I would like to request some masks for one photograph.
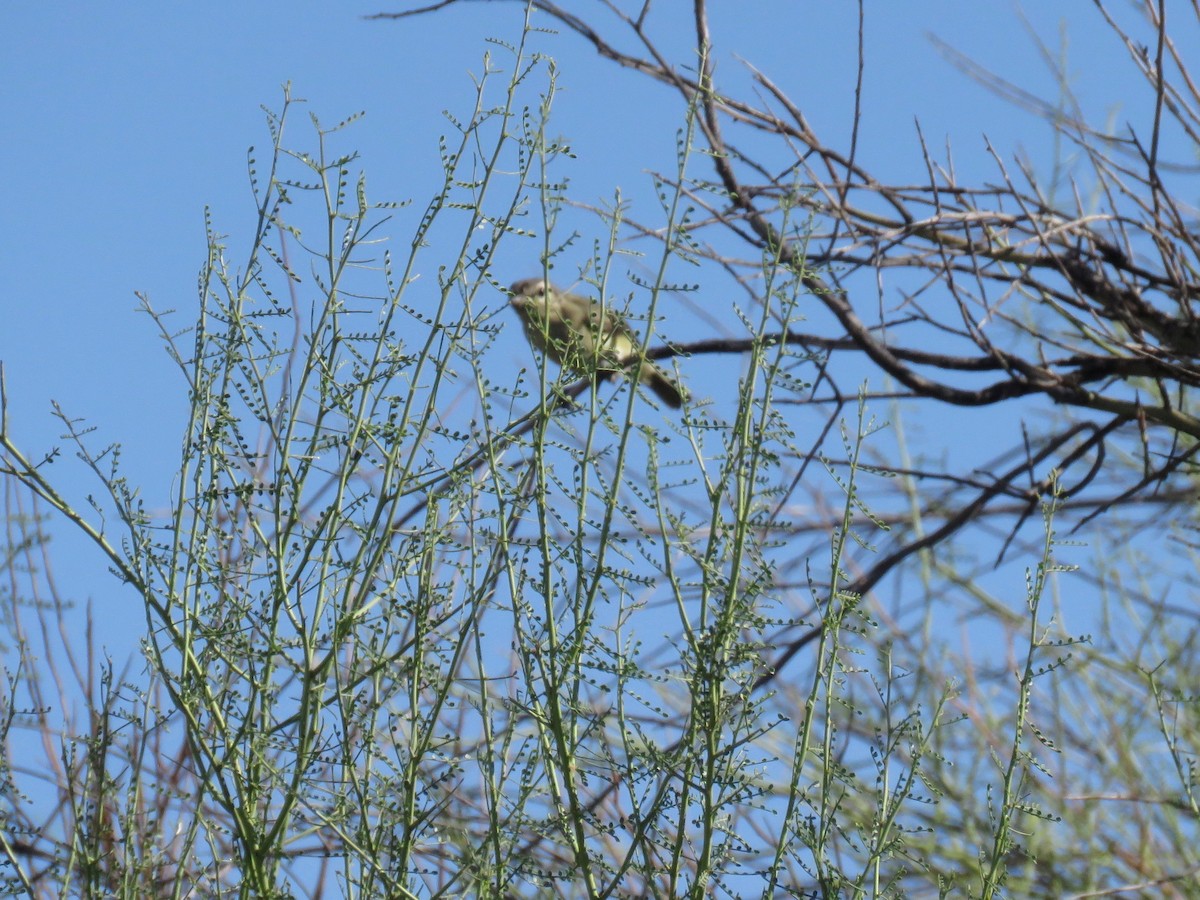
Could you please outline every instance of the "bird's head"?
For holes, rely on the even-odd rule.
[[[531,302],[544,303],[548,292],[552,289],[543,278],[529,278],[515,282],[509,289],[512,296],[510,303],[515,306],[526,306]]]
[[[528,323],[541,322],[545,317],[554,288],[542,278],[528,278],[514,283],[509,289],[511,294],[510,304]]]

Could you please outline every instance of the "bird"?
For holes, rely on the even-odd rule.
[[[544,279],[535,277],[517,281],[510,288],[510,304],[521,318],[529,342],[565,368],[580,374],[611,378],[618,373],[629,373],[641,357],[640,382],[648,387],[670,408],[679,409],[687,394],[663,369],[642,356],[643,351],[633,331],[618,313],[589,298],[561,291]]]

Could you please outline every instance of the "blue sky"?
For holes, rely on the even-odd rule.
[[[520,3],[478,3],[403,22],[366,21],[364,15],[404,7],[362,3],[271,2],[243,4],[6,4],[0,14],[5,43],[1,101],[6,205],[0,220],[0,355],[7,377],[9,423],[20,444],[35,456],[58,444],[61,427],[50,415],[51,400],[98,429],[94,443],[120,442],[124,469],[153,508],[166,502],[184,422],[182,384],[148,320],[137,312],[134,291],[145,291],[158,309],[177,308],[182,328],[196,308],[196,274],[204,260],[204,209],[210,207],[217,230],[243,236],[254,221],[246,166],[247,148],[269,143],[261,106],[278,109],[285,81],[325,123],[365,110],[345,141],[358,150],[376,200],[412,198],[420,208],[438,185],[437,136],[450,130],[442,111],[468,112],[489,36],[515,43],[523,24]],[[992,173],[983,134],[1008,154],[1021,147],[1047,167],[1052,153],[1048,128],[972,83],[934,51],[929,32],[1037,92],[1053,97],[1053,82],[1011,5],[929,1],[870,9],[861,159],[883,175],[923,175],[913,120],[919,118],[928,143],[940,150],[950,141],[962,174]],[[546,34],[535,44],[558,60],[560,82],[553,120],[578,154],[570,193],[583,202],[602,203],[619,187],[642,214],[656,210],[646,169],[670,169],[681,112],[677,96],[602,61],[574,36]],[[776,1],[713,8],[718,79],[733,86],[747,83],[740,59],[750,60],[788,90],[831,144],[848,134],[857,38],[853,4]],[[1120,109],[1124,96],[1106,68],[1086,61],[1119,53],[1087,2],[1076,1],[1028,12],[1042,38],[1053,42],[1065,18],[1074,65],[1087,71],[1076,87],[1093,114]],[[135,599],[104,574],[103,561],[62,526],[54,526],[56,575],[67,594],[122,613],[102,616],[102,636],[114,650],[144,627]],[[54,466],[56,478],[81,502],[96,485],[69,454]],[[498,352],[515,360],[527,353],[513,324]],[[513,258],[503,283],[536,271],[536,258]],[[576,227],[602,238],[603,224],[581,214]]]
[[[0,109],[6,202],[0,219],[0,353],[7,379],[8,421],[19,445],[35,458],[61,446],[51,477],[82,510],[99,485],[62,438],[51,402],[96,428],[91,445],[121,444],[123,471],[155,514],[167,509],[185,425],[185,384],[133,294],[140,290],[185,329],[197,310],[196,278],[205,260],[205,210],[240,263],[256,212],[247,174],[248,147],[262,160],[270,141],[262,107],[279,110],[285,82],[307,105],[292,112],[293,143],[311,145],[308,111],[328,125],[361,111],[365,115],[338,139],[340,149],[356,149],[373,200],[413,200],[388,226],[400,243],[442,180],[437,139],[454,131],[444,113],[468,115],[485,55],[504,66],[506,53],[488,39],[515,44],[523,26],[521,2],[477,2],[401,22],[367,21],[365,15],[415,5],[310,1],[230,4],[3,4]],[[1148,128],[1150,114],[1121,48],[1087,0],[1031,4],[916,0],[868,4],[860,162],[882,178],[916,184],[926,180],[916,123],[935,157],[951,154],[962,181],[973,184],[999,181],[988,140],[1011,169],[1021,152],[1041,174],[1051,170],[1057,149],[1047,124],[991,94],[955,68],[936,50],[932,35],[1033,93],[1053,100],[1057,84],[1024,22],[1056,53],[1065,51],[1072,85],[1091,119]],[[572,34],[534,35],[531,45],[557,59],[558,84],[551,129],[572,142],[570,197],[584,204],[605,205],[619,189],[639,219],[661,220],[649,170],[671,171],[683,114],[677,94],[604,61]],[[736,0],[711,4],[718,84],[732,94],[748,94],[748,60],[788,92],[829,145],[848,144],[858,63],[856,4],[811,0]],[[54,521],[48,562],[63,596],[92,604],[99,645],[139,683],[137,645],[147,623],[138,598],[111,576],[101,555],[65,523]],[[952,459],[960,473],[998,452],[996,434],[1014,434],[1015,409],[949,410],[914,403],[922,410],[905,424],[913,447]],[[1003,654],[993,620],[972,622],[950,595],[928,625],[945,642]],[[740,360],[710,357],[679,361],[689,389],[702,398],[718,396],[736,380]],[[1102,587],[1079,578],[1054,597],[1064,630],[1092,631]],[[990,572],[990,557],[970,571],[1022,616],[1022,570],[1034,560],[1017,547],[1000,573]],[[489,352],[499,370],[530,367],[530,352],[502,295],[490,301],[505,329]],[[664,331],[680,341],[714,336],[709,321],[667,295]],[[536,241],[503,247],[495,275],[502,284],[537,273]],[[691,37],[670,22],[680,4],[658,3],[648,25],[678,60],[686,60]],[[607,226],[585,210],[568,210],[566,227],[581,233],[578,266]],[[692,302],[729,310],[728,283],[701,282]],[[919,604],[886,582],[872,598],[885,613]],[[452,250],[434,245],[424,257],[431,283]],[[824,535],[810,544],[817,569],[829,558]],[[1065,548],[1067,562],[1081,562],[1101,550]],[[937,560],[970,568],[957,546]],[[69,642],[83,632],[81,615],[67,623]],[[568,0],[582,10],[599,11],[601,0]],[[851,570],[871,551],[854,545]],[[881,403],[870,411],[881,421],[893,414]],[[1161,554],[1161,535],[1147,530],[1154,549]],[[656,624],[638,622],[649,642]],[[887,387],[873,372],[872,388]],[[1036,515],[1025,534],[1037,535]]]

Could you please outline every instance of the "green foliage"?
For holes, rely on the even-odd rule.
[[[862,398],[852,427],[843,421],[842,451],[815,476],[793,412],[808,400],[827,358],[784,340],[809,295],[811,272],[769,246],[762,261],[762,301],[735,308],[745,345],[736,386],[721,402],[695,399],[677,416],[660,411],[634,384],[572,385],[540,360],[517,372],[498,347],[505,298],[491,272],[502,246],[538,240],[544,275],[580,241],[557,230],[572,162],[569,146],[547,136],[556,75],[552,62],[506,46],[507,82],[489,58],[475,107],[439,146],[445,181],[423,208],[374,201],[338,126],[293,141],[294,98],[268,117],[272,146],[249,161],[257,220],[241,257],[210,222],[195,324],[182,330],[144,301],[178,367],[190,403],[169,516],[151,516],[118,468],[116,449],[90,450],[87,430],[63,417],[76,449],[107,491],[92,514],[77,512],[3,431],[3,472],[96,542],[145,611],[145,672],[133,677],[102,663],[84,693],[88,722],[50,722],[32,647],[14,624],[19,665],[6,675],[0,784],[8,817],[2,832],[5,888],[30,895],[303,897],[321,889],[356,896],[1061,896],[1064,886],[1098,882],[1099,863],[1054,831],[1065,823],[1083,834],[1088,817],[1050,789],[1055,757],[1067,753],[1062,703],[1067,681],[1102,696],[1104,678],[1142,676],[1152,692],[1186,815],[1196,816],[1194,728],[1179,714],[1197,695],[1186,674],[1116,670],[1044,613],[1057,575],[1053,503],[1046,505],[1045,542],[1032,554],[1025,611],[988,620],[1008,633],[1016,679],[888,625],[888,610],[865,593],[853,569],[886,529],[923,523],[874,513],[874,493],[898,475],[871,457],[888,432]],[[666,225],[635,293],[652,335],[672,265],[693,263],[695,106],[680,133],[677,171],[655,182]],[[16,729],[31,730],[59,749],[61,809],[38,823],[11,754]],[[615,296],[627,206],[618,194],[585,272],[595,292]],[[809,546],[788,508],[800,475],[830,486],[832,527]],[[41,543],[33,530],[7,556],[8,569]],[[787,219],[777,233],[801,240],[809,223]],[[968,574],[940,581],[987,594]],[[1175,818],[1181,845],[1195,826]]]

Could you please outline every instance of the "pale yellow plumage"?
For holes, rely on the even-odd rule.
[[[511,288],[511,304],[521,317],[526,334],[531,343],[565,368],[583,374],[594,373],[598,376],[609,376],[629,370],[641,351],[635,335],[619,315],[590,299],[558,290],[540,277],[517,281]],[[681,407],[686,394],[664,370],[645,359],[640,368],[640,381],[652,390],[664,403],[673,408]]]

